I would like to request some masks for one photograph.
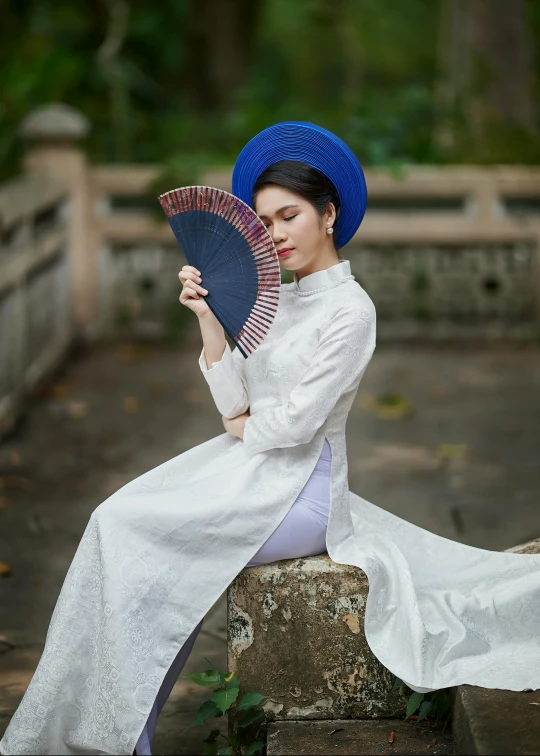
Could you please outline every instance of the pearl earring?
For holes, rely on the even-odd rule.
[[[333,234],[334,230],[333,228],[328,228],[327,230],[327,234]]]

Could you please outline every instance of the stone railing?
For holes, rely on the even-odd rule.
[[[538,251],[540,234],[540,170],[511,168],[490,169],[414,167],[398,178],[374,168],[366,171],[370,195],[367,216],[345,252],[356,277],[376,303],[380,338],[441,338],[532,337],[540,331],[540,264]],[[97,272],[92,277],[95,326],[107,334],[123,323],[136,334],[162,334],[169,311],[167,303],[176,303],[177,273],[185,261],[166,223],[158,223],[148,207],[147,185],[159,174],[159,166],[94,166],[89,172],[89,189],[93,210],[87,256]],[[231,171],[207,171],[201,175],[200,183],[231,190]]]
[[[148,188],[163,170],[160,165],[89,165],[78,143],[91,127],[80,114],[63,105],[51,105],[29,115],[22,125],[22,136],[29,142],[20,177],[0,189],[0,430],[11,422],[12,409],[45,368],[56,363],[69,340],[128,336],[161,337],[185,315],[178,305],[179,286],[177,273],[186,261]],[[540,331],[540,168],[411,167],[396,175],[384,170],[366,169],[370,201],[365,220],[342,255],[350,260],[356,279],[365,287],[377,307],[379,339],[442,338],[536,337]],[[231,171],[201,171],[200,183],[231,190]]]
[[[480,168],[451,166],[441,167],[413,166],[395,174],[383,169],[369,169],[365,171],[369,194],[366,217],[343,255],[350,259],[353,273],[374,300],[377,309],[379,335],[384,338],[445,338],[528,337],[538,333],[540,326],[540,169],[511,167]],[[230,173],[221,172],[207,174],[207,183],[230,190]]]
[[[9,182],[0,189],[1,246],[0,251],[0,432],[5,433],[11,429],[25,396],[43,377],[61,361],[71,340],[72,328],[69,275],[68,234],[66,216],[68,188],[64,182],[47,181],[29,176]]]

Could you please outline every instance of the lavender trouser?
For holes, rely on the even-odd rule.
[[[252,567],[284,559],[315,555],[326,552],[326,533],[328,522],[330,498],[331,449],[326,438],[317,464],[308,481],[283,520],[245,567]],[[157,718],[173,688],[191,651],[203,623],[202,619],[181,648],[166,674],[145,726],[136,744],[136,756],[151,755],[151,748],[156,729]]]

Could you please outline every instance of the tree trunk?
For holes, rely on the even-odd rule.
[[[236,91],[246,81],[252,56],[258,21],[262,6],[262,0],[193,0],[191,14],[186,31],[187,54],[184,69],[182,85],[187,91],[192,106],[199,112],[208,112],[225,111],[233,105]]]
[[[534,103],[534,75],[531,34],[527,24],[525,0],[441,0],[439,47],[439,78],[436,91],[436,105],[439,116],[436,137],[441,146],[452,149],[458,145],[461,131],[466,141],[479,144],[488,137],[491,129],[507,129],[534,137],[537,132]]]

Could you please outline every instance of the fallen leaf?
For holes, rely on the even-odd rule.
[[[529,702],[529,705],[535,705],[540,706],[540,702]]]
[[[338,732],[343,731],[344,728],[338,728],[333,730],[328,734],[330,735],[334,734]]]
[[[390,743],[394,743],[395,737],[395,733],[396,732],[392,731],[389,736],[388,738],[388,742]]]
[[[144,360],[148,355],[148,349],[141,344],[131,344],[127,343],[120,346],[117,351],[117,357],[121,362],[128,363],[132,363],[136,361]]]
[[[0,562],[0,578],[6,578],[11,576],[11,571],[10,566],[3,562]]]
[[[427,748],[431,748],[433,746],[437,744],[437,739],[435,738],[433,738],[427,746]]]
[[[436,387],[438,388],[433,389],[431,393],[434,398],[442,398],[446,396],[447,392],[446,388],[440,387]]]
[[[123,400],[123,411],[127,414],[132,414],[138,412],[140,407],[139,404],[139,400],[135,397],[125,397]]]
[[[8,457],[9,461],[12,466],[20,466],[22,463],[21,457],[19,453],[15,451],[11,451],[13,452],[10,452]]]
[[[72,418],[83,418],[87,416],[88,410],[87,403],[82,401],[71,401],[67,403],[67,411],[68,415]]]
[[[153,395],[158,395],[158,396],[162,395],[166,392],[168,387],[168,383],[162,380],[155,379],[148,382],[148,387],[150,391]]]
[[[463,459],[467,452],[467,444],[440,444],[437,448],[437,454],[440,458],[445,459]]]
[[[368,394],[363,394],[358,401],[358,406],[373,413],[377,418],[385,420],[399,420],[404,418],[411,414],[413,410],[411,402],[403,396],[395,393],[388,392],[376,398]]]
[[[358,615],[354,614],[347,614],[343,616],[343,619],[353,633],[356,634],[360,633],[360,619]]]
[[[47,395],[52,398],[58,399],[62,399],[66,397],[69,393],[69,389],[67,385],[63,384],[54,384],[49,386],[47,390]]]
[[[0,489],[14,488],[29,491],[35,491],[35,486],[33,482],[21,476],[11,475],[0,476]]]

